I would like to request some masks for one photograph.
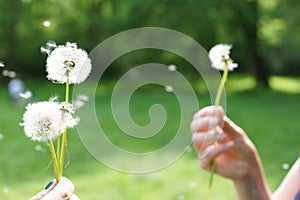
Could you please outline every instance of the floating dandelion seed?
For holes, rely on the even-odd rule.
[[[51,26],[51,22],[47,20],[45,21],[43,21],[43,26],[46,27],[50,27]]]
[[[50,55],[51,51],[58,46],[57,45],[54,41],[48,41],[44,46],[40,47],[40,49],[41,53],[45,54]]]
[[[40,145],[36,145],[34,149],[35,149],[35,151],[43,153],[45,151],[43,147]]]
[[[3,76],[6,77],[8,76],[9,72],[8,70],[3,70],[2,73]]]
[[[198,185],[197,184],[196,182],[190,182],[190,187],[194,188]]]
[[[165,88],[166,92],[170,92],[168,93],[174,92],[174,88],[171,86],[165,86]]]
[[[30,99],[32,96],[32,92],[28,90],[23,93],[19,93],[21,94],[19,96],[24,99]]]
[[[287,170],[288,170],[290,166],[289,165],[288,163],[283,163],[282,165],[282,169]]]
[[[177,69],[176,65],[169,65],[168,68],[168,70],[172,72],[177,70]]]
[[[3,189],[3,193],[7,194],[7,192],[8,194],[10,190],[9,187],[4,187]]]
[[[74,101],[73,102],[73,108],[74,110],[78,110],[79,109],[85,105],[85,101],[86,102],[90,99],[85,95],[78,95]]]
[[[183,195],[179,195],[177,199],[178,200],[185,200],[185,196]]]
[[[3,140],[4,139],[4,135],[0,133],[0,140]]]
[[[16,75],[16,72],[12,71],[10,71],[9,70],[8,77],[12,79],[16,77],[17,73]]]

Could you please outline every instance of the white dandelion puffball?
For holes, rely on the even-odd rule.
[[[227,67],[229,71],[231,71],[235,68],[238,67],[238,64],[234,63],[233,62],[229,55],[231,50],[232,46],[227,44],[218,44],[211,48],[211,49],[209,52],[209,58],[212,63],[212,67],[217,69],[219,70],[223,70]]]
[[[70,84],[78,84],[84,81],[89,75],[91,71],[91,61],[88,56],[87,52],[77,47],[77,43],[71,43],[67,42],[66,45],[59,45],[51,51],[47,59],[46,64],[46,70],[48,74],[47,77],[48,79],[61,84],[66,83],[68,78]]]
[[[46,142],[50,140],[54,140],[56,138],[61,134],[62,134],[65,129],[73,127],[78,123],[79,119],[77,118],[73,118],[72,113],[68,110],[64,108],[62,103],[58,103],[51,100],[49,101],[45,101],[27,105],[26,110],[23,116],[23,122],[19,124],[24,128],[25,135],[30,138],[34,141],[42,141]]]

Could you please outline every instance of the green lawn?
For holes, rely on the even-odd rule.
[[[250,77],[238,76],[232,76],[228,82],[227,99],[227,114],[246,131],[257,147],[262,159],[269,184],[273,191],[287,172],[281,166],[286,163],[290,165],[294,162],[299,153],[300,85],[300,78],[272,77],[271,82],[274,91],[252,90],[253,81]],[[69,134],[69,148],[71,159],[71,163],[65,171],[65,175],[74,181],[76,188],[76,193],[81,199],[134,200],[164,200],[168,199],[179,200],[187,199],[189,200],[204,199],[209,177],[209,174],[199,169],[197,157],[192,149],[188,151],[174,163],[163,169],[147,174],[127,174],[109,168],[99,162],[90,155],[82,144],[75,130],[71,130]],[[44,144],[32,142],[24,136],[22,129],[18,125],[21,120],[24,111],[24,107],[15,106],[10,102],[5,87],[0,87],[0,133],[3,137],[0,141],[0,199],[26,199],[43,188],[53,176],[52,167],[48,167],[50,156],[48,152],[48,147]],[[174,131],[174,127],[180,115],[176,98],[170,94],[165,93],[159,89],[152,91],[146,90],[135,93],[130,107],[133,119],[142,126],[149,122],[147,110],[152,103],[160,103],[164,105],[168,113],[168,119],[164,128],[159,135],[148,140],[135,140],[122,134],[113,120],[110,108],[109,96],[110,86],[97,92],[96,106],[106,118],[99,118],[104,124],[105,130],[110,133],[108,137],[117,145],[130,151],[150,151],[161,147],[168,143]],[[51,94],[57,94],[63,97],[63,88],[47,82],[39,83],[29,81],[27,86],[34,91],[35,98],[39,100],[47,100]],[[213,188],[212,199],[229,200],[236,198],[230,181],[216,176]],[[204,89],[198,92],[200,107],[210,104],[208,94]],[[185,134],[190,135],[188,127]],[[37,152],[37,146],[42,149]]]

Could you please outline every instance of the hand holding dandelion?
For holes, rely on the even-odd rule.
[[[25,135],[35,141],[47,142],[50,149],[56,179],[58,183],[63,175],[64,161],[64,155],[67,150],[67,129],[75,126],[79,122],[79,118],[74,118],[73,116],[74,112],[72,104],[69,103],[69,84],[78,84],[84,81],[88,76],[91,70],[91,61],[88,57],[88,55],[84,50],[77,48],[77,44],[67,42],[66,45],[61,45],[57,46],[54,42],[48,42],[45,47],[41,47],[41,51],[48,54],[46,68],[47,74],[48,72],[47,78],[53,82],[66,85],[65,94],[65,101],[60,103],[56,102],[54,98],[47,101],[28,105],[23,116],[23,121],[20,125],[24,127]],[[52,140],[57,140],[56,150]]]
[[[218,88],[214,104],[214,106],[218,106],[220,105],[220,101],[222,94],[223,90],[224,90],[228,75],[228,71],[231,71],[239,66],[235,63],[233,63],[233,61],[229,56],[232,46],[227,44],[219,44],[212,47],[212,48],[209,52],[209,58],[211,61],[213,69],[214,68],[220,70],[224,71],[223,72],[222,78]],[[212,170],[210,178],[209,183],[208,193],[210,193],[213,181],[213,176],[215,172],[216,168],[216,162],[214,158],[212,165]],[[214,127],[215,131],[218,132],[219,127]],[[217,140],[214,145],[218,145],[218,144]]]

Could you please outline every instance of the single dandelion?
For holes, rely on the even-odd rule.
[[[223,71],[222,77],[217,92],[214,104],[215,106],[219,106],[220,105],[220,101],[222,94],[223,90],[224,90],[228,75],[228,71],[231,71],[238,67],[238,64],[234,63],[232,59],[230,57],[230,51],[232,47],[232,45],[226,44],[218,44],[213,47],[210,50],[208,55],[211,62],[211,66],[216,69]],[[213,176],[216,170],[216,159],[214,159],[212,164],[212,168],[208,189],[208,197],[210,194],[213,182]],[[220,128],[218,127],[214,127],[215,131],[218,133]],[[218,145],[218,144],[217,140],[214,145]]]
[[[53,142],[59,135],[63,133],[66,128],[70,128],[75,126],[78,122],[78,118],[74,118],[71,112],[62,109],[62,103],[55,102],[52,98],[48,101],[46,101],[30,104],[26,106],[26,110],[23,116],[23,122],[19,124],[24,128],[24,132],[26,136],[30,138],[31,140],[36,141],[47,142],[49,146],[51,154],[56,178],[58,181],[60,180],[59,167],[56,153],[54,147]]]
[[[34,141],[38,141],[47,142],[50,140],[52,141],[57,138],[61,134],[62,134],[65,129],[73,127],[78,123],[78,119],[72,116],[72,112],[64,110],[62,104],[51,100],[47,101],[30,104],[26,106],[26,110],[23,116],[23,122],[19,124],[24,128],[25,135],[30,138]]]
[[[47,78],[55,82],[62,84],[69,82],[69,84],[78,84],[82,82],[87,78],[91,71],[91,61],[88,56],[87,52],[77,47],[77,43],[71,43],[67,42],[66,45],[59,45],[51,51],[47,59],[46,68],[47,74],[48,72]]]

